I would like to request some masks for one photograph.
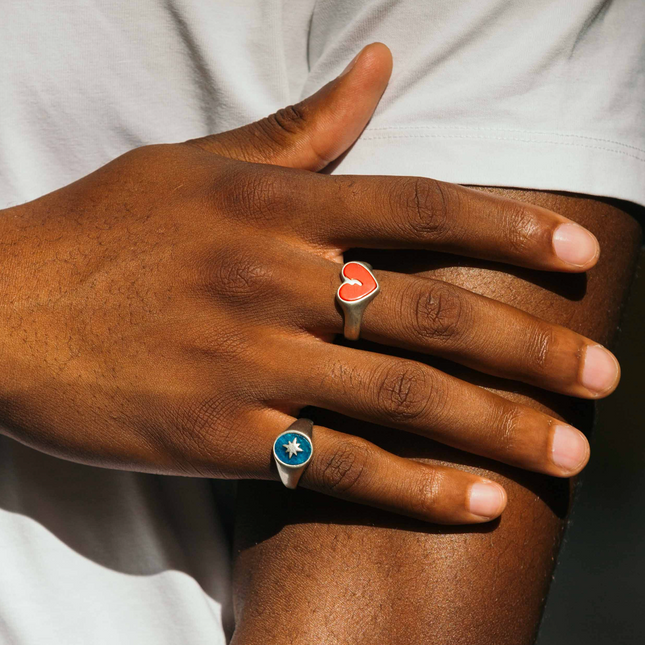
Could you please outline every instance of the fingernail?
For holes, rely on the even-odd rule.
[[[491,482],[482,482],[471,485],[467,506],[470,513],[486,519],[492,519],[498,516],[502,511],[505,505],[506,499],[506,495],[504,489],[500,486]]]
[[[344,76],[351,71],[352,68],[354,67],[358,60],[362,52],[362,49],[350,62],[340,75],[337,77],[340,78]]]
[[[565,262],[577,266],[584,266],[593,260],[599,253],[599,245],[596,237],[584,228],[574,223],[565,223],[557,227],[552,237],[553,247],[556,255]]]
[[[620,368],[617,360],[610,352],[600,345],[588,345],[585,351],[581,380],[583,386],[595,394],[601,394],[609,390],[616,385],[619,376]]]
[[[567,425],[556,425],[552,442],[552,460],[557,466],[567,472],[578,472],[586,462],[589,455],[589,445],[584,435],[576,429]]]

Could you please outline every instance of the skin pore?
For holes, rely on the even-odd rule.
[[[502,483],[508,494],[508,506],[498,521],[476,527],[441,527],[334,500],[306,490],[282,491],[279,485],[244,481],[240,484],[236,536],[235,593],[236,627],[233,645],[338,644],[527,645],[534,642],[573,494],[573,481],[529,473],[454,450],[422,438],[314,410],[307,412],[318,422],[363,435],[388,450],[429,463],[451,464]],[[602,250],[598,265],[585,275],[542,274],[449,256],[414,253],[356,253],[356,257],[372,262],[374,266],[421,272],[504,302],[571,328],[605,345],[612,343],[634,270],[641,233],[631,205],[589,197],[493,188],[485,190],[550,208],[586,226],[598,237]],[[504,396],[557,416],[590,433],[593,416],[593,404],[452,367],[460,377],[490,387]]]

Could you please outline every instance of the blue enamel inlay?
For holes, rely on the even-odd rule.
[[[312,453],[312,446],[310,441],[306,436],[292,432],[288,432],[279,436],[275,442],[274,449],[276,455],[279,461],[286,465],[295,466],[303,464],[308,460]],[[298,445],[302,450],[289,458],[289,453],[286,448],[287,444],[293,440],[297,441]]]

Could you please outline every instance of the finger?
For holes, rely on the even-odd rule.
[[[295,105],[287,107],[262,120],[228,132],[194,140],[190,142],[216,154],[239,160],[285,166],[315,171],[319,170],[335,159],[352,145],[367,124],[388,83],[392,67],[391,53],[384,44],[375,43],[364,48],[341,75],[310,97]]]
[[[477,370],[507,379],[517,380],[559,393],[585,398],[602,398],[615,390],[620,378],[619,363],[612,353],[597,343],[565,327],[547,322],[508,305],[441,281],[387,272],[376,272],[381,286],[381,294],[365,309],[362,327],[364,337],[377,342],[421,351],[452,360]]]
[[[460,380],[418,362],[322,343],[309,343],[308,351],[299,352],[300,360],[281,365],[280,375],[287,388],[288,398],[303,406],[312,405],[335,411],[359,419],[423,435],[456,448],[526,469],[562,477],[576,475],[586,464],[589,457],[589,443],[580,431],[530,407],[516,403],[484,389]],[[290,339],[291,353],[295,341]]]
[[[585,271],[595,264],[599,255],[599,244],[589,231],[561,215],[538,206],[505,198],[479,190],[425,178],[402,177],[294,175],[292,179],[293,192],[302,196],[300,208],[295,208],[293,226],[298,228],[302,236],[318,244],[323,243],[335,248],[406,248],[429,249],[506,263],[536,269],[569,272]]]
[[[360,335],[367,340],[430,354],[451,360],[488,374],[527,383],[562,394],[592,399],[605,397],[615,390],[620,378],[620,366],[613,354],[597,343],[560,325],[552,324],[508,305],[438,280],[383,271],[373,271],[381,287],[379,294],[364,310]],[[307,303],[308,316],[305,325],[316,332],[341,333],[343,328],[343,316],[333,304],[336,291],[340,283],[339,268],[336,263],[328,262],[324,265],[325,278],[321,280],[322,264],[300,271],[304,279],[291,283],[297,292],[288,296],[291,302]],[[311,283],[318,283],[318,288],[312,292]]]
[[[466,524],[486,522],[498,517],[506,505],[506,493],[500,485],[476,475],[448,467],[428,465],[394,455],[361,438],[337,432],[321,426],[315,426],[313,432],[314,453],[300,480],[299,485],[323,493],[352,502],[368,505],[430,522],[444,524]],[[290,425],[288,420],[283,427]]]

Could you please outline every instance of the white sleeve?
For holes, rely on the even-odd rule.
[[[620,198],[645,205],[645,2],[641,0],[606,2],[599,0],[514,0],[317,0],[311,19],[308,54],[310,71],[302,90],[303,98],[338,73],[360,48],[372,41],[383,41],[393,52],[395,65],[391,83],[370,125],[337,169],[336,173],[422,175],[458,183],[557,190]]]

